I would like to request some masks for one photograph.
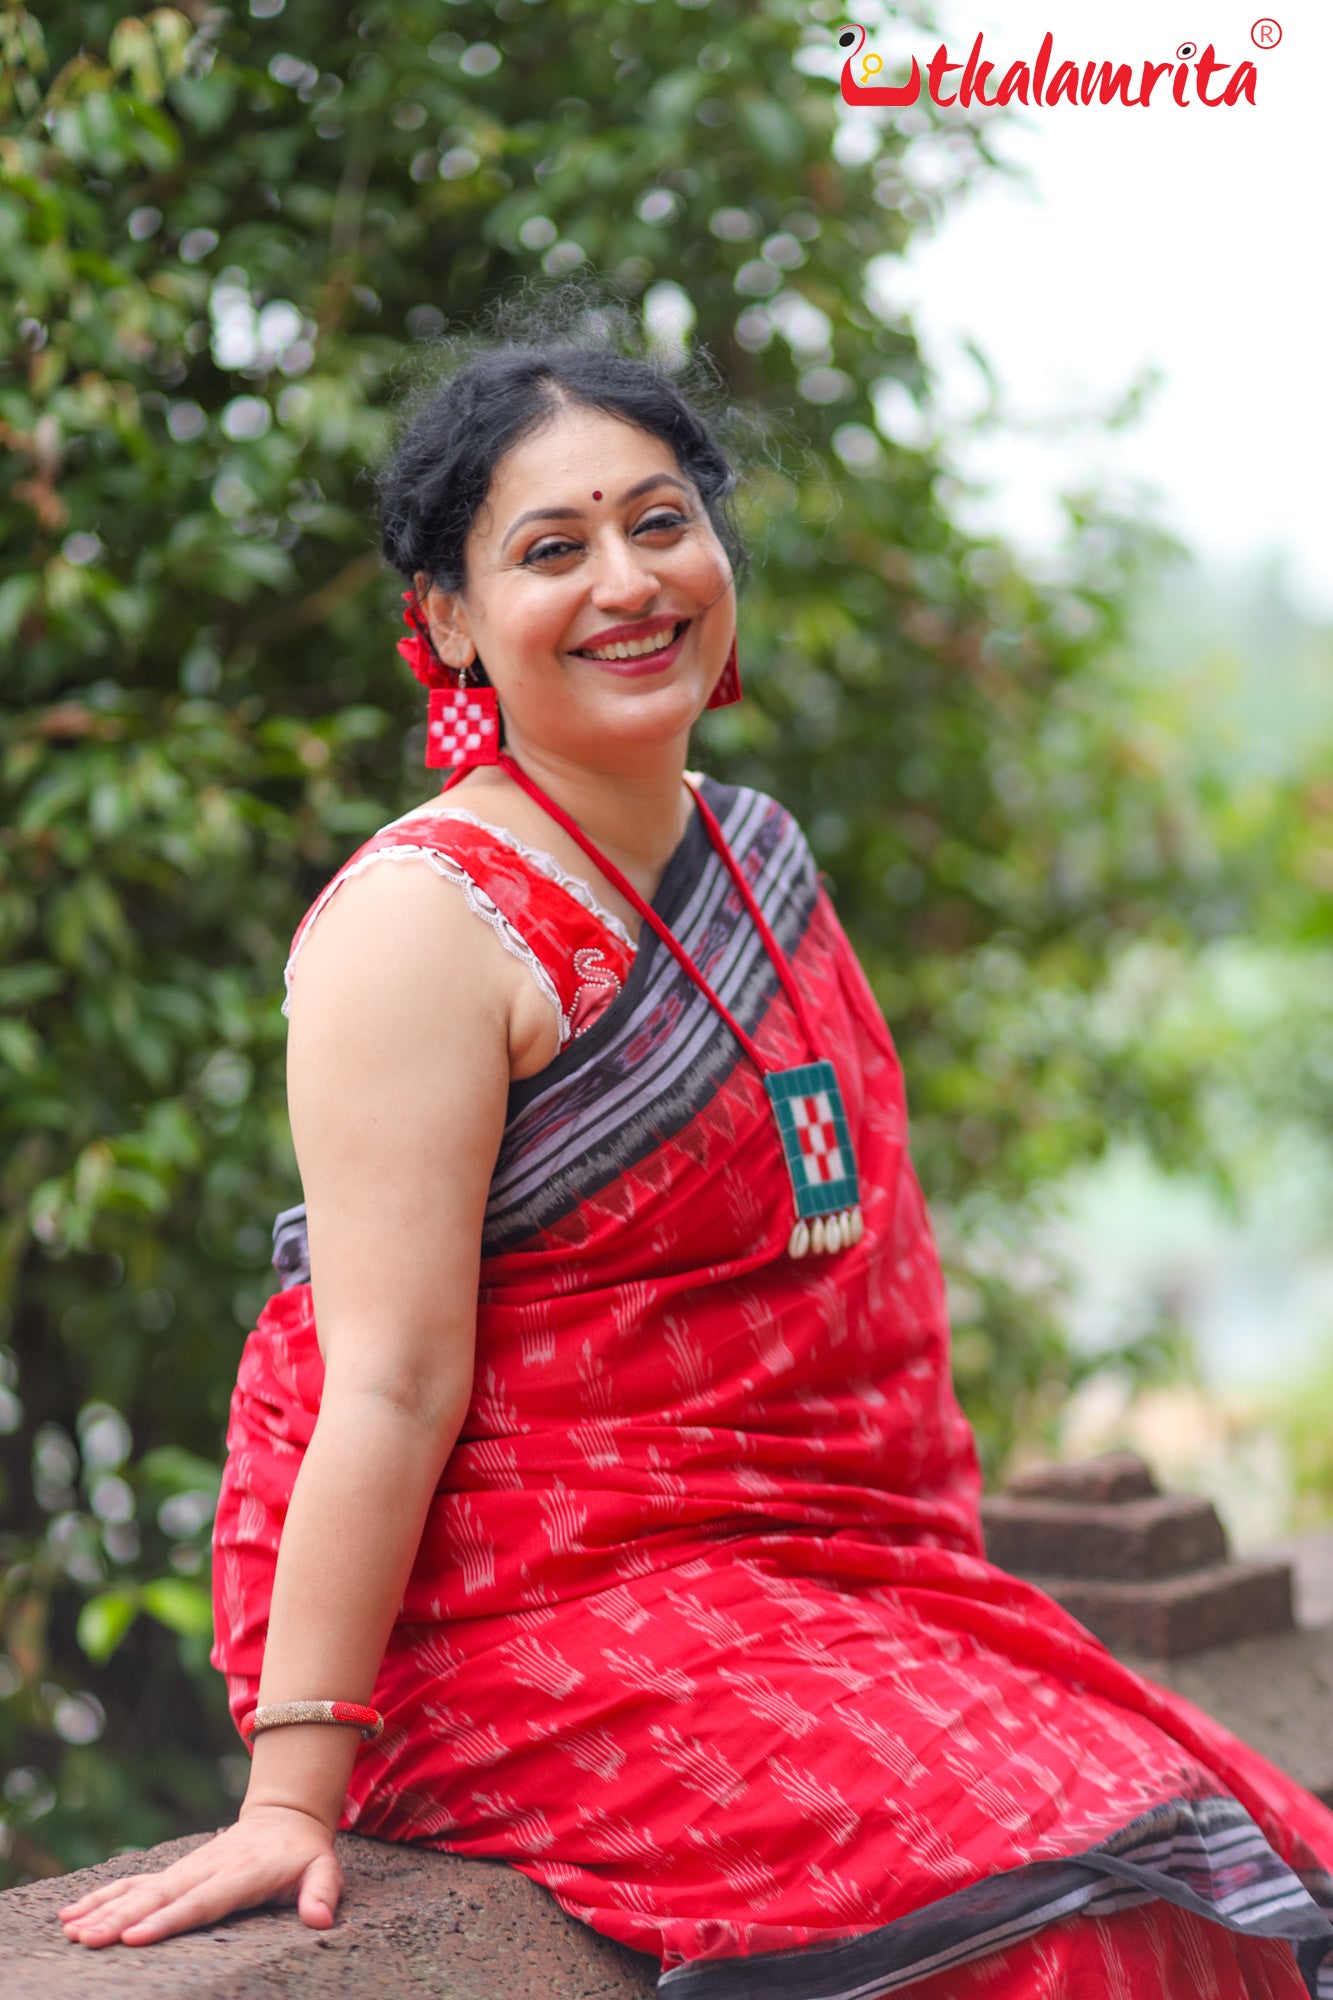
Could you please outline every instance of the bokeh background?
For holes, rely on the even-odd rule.
[[[149,9],[55,0],[37,15],[0,0],[0,796],[0,1865],[14,1881],[220,1821],[245,1778],[208,1652],[207,1544],[228,1399],[243,1338],[270,1290],[269,1219],[299,1195],[284,1113],[281,959],[307,900],[364,836],[426,795],[420,694],[396,656],[398,588],[377,559],[370,482],[400,400],[446,337],[524,281],[611,287],[670,369],[706,349],[744,412],[744,512],[757,559],[741,605],[746,702],[701,727],[700,762],[778,793],[803,819],[900,1044],[922,1176],[949,1276],[959,1385],[993,1478],[1021,1456],[1137,1441],[1171,1478],[1211,1491],[1243,1544],[1319,1523],[1333,1513],[1333,1283],[1328,1144],[1333,1111],[1333,576],[1327,549],[1328,394],[1309,330],[1321,183],[1316,103],[1328,32],[1310,1],[1286,16],[1252,111],[863,112],[839,102],[835,0],[260,0]],[[1026,0],[860,12],[886,59],[985,30],[1005,60],[1033,54],[1047,23]],[[1169,59],[1158,10],[1095,4],[1060,34],[1075,58]],[[1179,27],[1242,60],[1248,15]]]

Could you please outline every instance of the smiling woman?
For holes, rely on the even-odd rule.
[[[793,819],[772,799],[686,772],[689,729],[732,671],[736,615],[730,466],[668,374],[599,345],[503,345],[471,362],[413,419],[384,485],[386,550],[410,586],[431,674],[486,675],[504,721],[445,789],[377,834],[326,887],[299,929],[291,958],[290,1108],[305,1201],[278,1219],[279,1291],[245,1346],[215,1537],[216,1659],[255,1761],[238,1823],[157,1876],[124,1877],[63,1912],[69,1937],[141,1945],[256,1902],[292,1899],[310,1926],[331,1925],[342,1886],[331,1837],[338,1826],[512,1862],[594,1928],[661,1959],[661,1993],[687,2000],[986,1995],[1291,1996],[1315,1992],[1333,1935],[1333,1815],[1184,1702],[1133,1676],[1051,1601],[983,1560],[974,1443],[952,1395],[940,1264],[907,1150],[902,1082],[892,1042]]]
[[[506,721],[506,740],[521,761],[549,769],[552,756],[583,766],[609,743],[644,746],[645,761],[655,765],[658,738],[687,730],[715,686],[734,636],[736,615],[730,563],[699,492],[681,476],[672,446],[617,415],[548,401],[544,425],[506,453],[473,531],[468,586],[443,590],[425,564],[413,572],[439,658],[458,670],[484,660]],[[534,507],[520,504],[536,493],[554,497]]]

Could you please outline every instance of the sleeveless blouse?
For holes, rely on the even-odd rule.
[[[620,918],[600,906],[587,882],[563,869],[552,855],[524,843],[508,830],[486,823],[463,807],[441,808],[420,807],[381,830],[332,878],[298,927],[285,970],[286,1014],[296,965],[306,935],[340,885],[382,861],[420,861],[461,890],[470,909],[495,932],[504,948],[523,964],[557,1015],[559,1047],[588,1029],[622,988],[635,948]]]

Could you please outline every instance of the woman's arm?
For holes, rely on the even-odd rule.
[[[344,885],[306,939],[292,996],[288,1101],[308,1211],[315,1311],[327,1371],[319,1416],[294,1487],[279,1551],[259,1698],[266,1703],[307,1697],[368,1702],[438,1480],[469,1403],[482,1218],[504,1119],[510,1072],[508,1037],[513,962],[455,892],[423,868],[387,863]],[[238,1823],[161,1874],[123,1878],[62,1911],[66,1934],[86,1944],[151,1942],[259,1901],[296,1900],[303,1920],[319,1928],[331,1924],[342,1883],[332,1844],[358,1740],[352,1728],[299,1724],[260,1734]]]

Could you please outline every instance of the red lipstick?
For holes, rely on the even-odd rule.
[[[674,634],[665,645],[652,653],[629,659],[590,659],[589,663],[604,671],[623,677],[634,677],[661,673],[673,664],[689,626],[690,620],[677,620],[671,628]],[[607,646],[647,636],[665,628],[665,620],[639,620],[632,624],[610,629],[587,642],[588,646]],[[590,658],[583,648],[572,649],[578,657]]]
[[[631,642],[663,629],[669,624],[675,626],[688,621],[663,613],[656,616],[604,629],[583,641],[581,646],[570,650],[581,651],[600,648],[623,642]]]

